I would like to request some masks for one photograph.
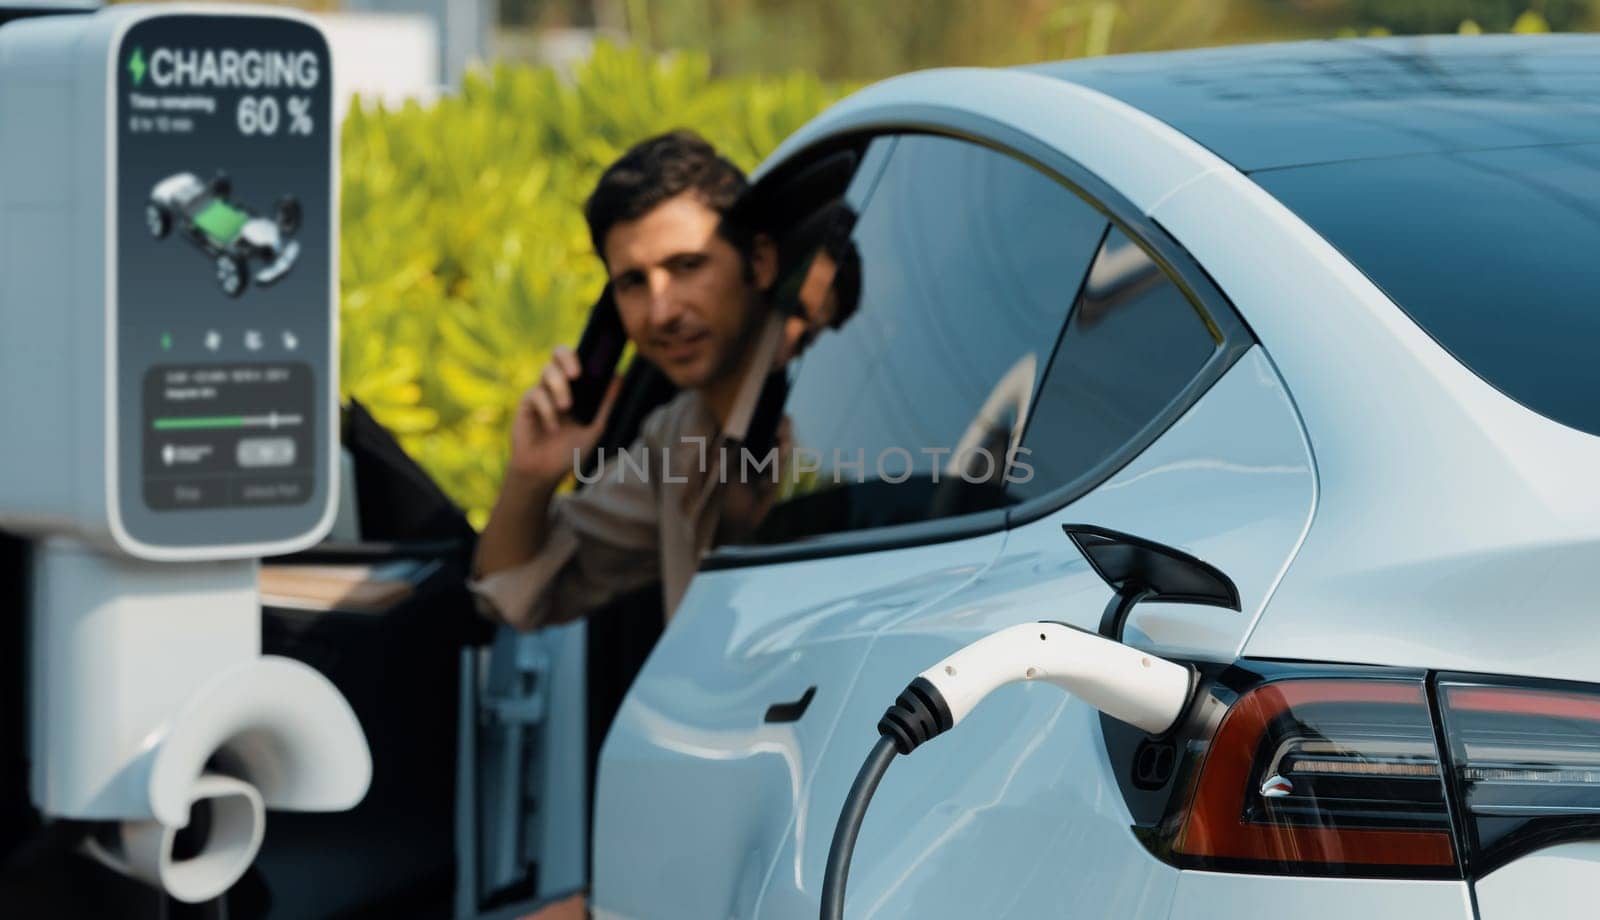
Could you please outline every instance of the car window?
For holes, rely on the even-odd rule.
[[[1027,163],[977,144],[945,137],[900,136],[864,207],[849,197],[822,206],[799,235],[816,246],[788,244],[776,290],[822,312],[814,337],[805,336],[787,367],[788,398],[783,404],[780,483],[756,527],[731,542],[779,543],[809,536],[923,521],[1004,506],[1014,500],[1004,481],[1045,366],[1106,229],[1107,219],[1070,189]]]
[[[1222,345],[1222,338],[1147,252],[1115,227],[1107,235],[1080,294],[1058,350],[1041,387],[1019,457],[1030,469],[1017,468],[1006,488],[1015,500],[1031,499],[1076,485],[1084,490],[1122,464],[1156,432],[1148,431],[1177,400]]]
[[[1594,358],[1600,337],[1600,262],[1592,245],[1600,247],[1600,143],[1444,153],[1327,164],[1261,172],[1251,177],[1337,248],[1458,361],[1512,399],[1556,422],[1600,436],[1600,362]]]

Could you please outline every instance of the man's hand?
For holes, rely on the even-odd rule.
[[[570,349],[558,346],[538,385],[528,390],[520,400],[512,424],[512,449],[505,480],[489,519],[477,543],[474,570],[479,577],[519,564],[536,554],[546,541],[545,513],[557,487],[572,467],[575,448],[580,456],[594,448],[622,385],[620,377],[612,380],[591,425],[580,425],[568,415],[572,404],[570,382],[580,375],[579,361]]]
[[[594,448],[620,390],[620,376],[612,380],[594,420],[588,425],[580,424],[569,415],[572,405],[571,382],[580,377],[581,369],[577,357],[571,349],[558,345],[544,370],[539,383],[524,393],[517,408],[512,424],[509,473],[544,488],[554,488],[574,465],[574,452],[581,456]]]

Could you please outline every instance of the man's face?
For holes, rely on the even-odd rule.
[[[690,191],[662,203],[638,219],[613,225],[604,240],[605,258],[622,322],[639,353],[656,365],[680,388],[701,389],[737,370],[754,323],[756,290],[770,281],[769,255],[759,252],[753,262],[755,278],[748,278],[739,251],[716,231],[721,217]]]

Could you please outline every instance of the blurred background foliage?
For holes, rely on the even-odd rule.
[[[678,126],[692,125],[739,165],[749,170],[780,141],[844,91],[807,74],[711,78],[710,62],[702,52],[660,56],[601,42],[586,61],[566,75],[552,68],[500,65],[467,78],[460,92],[426,108],[413,104],[394,111],[354,106],[343,127],[341,370],[344,393],[363,402],[480,526],[495,497],[505,460],[510,415],[523,391],[535,382],[555,344],[573,342],[604,279],[582,219],[581,205],[604,167],[638,139]]]
[[[708,54],[718,75],[768,72],[798,69],[836,80],[872,80],[913,69],[960,65],[999,66],[1081,56],[1275,40],[1377,34],[1416,34],[1467,31],[1505,32],[1519,24],[1524,31],[1566,31],[1600,29],[1600,0],[987,0],[981,4],[958,0],[606,0],[499,0],[505,50],[515,52],[515,35],[566,29],[598,29],[653,49],[692,49]]]
[[[581,204],[602,168],[636,140],[679,125],[697,129],[743,167],[752,168],[786,135],[858,83],[928,66],[1014,64],[1067,57],[1282,39],[1437,32],[1587,30],[1600,25],[1600,0],[987,0],[983,4],[939,0],[499,0],[498,62],[467,76],[460,89],[425,107],[412,103],[396,109],[355,105],[343,133],[342,368],[344,391],[364,402],[480,526],[495,498],[507,451],[508,419],[522,391],[534,383],[554,344],[574,341],[603,278],[581,216]],[[570,53],[549,56],[550,36]],[[573,34],[586,52],[572,56]]]

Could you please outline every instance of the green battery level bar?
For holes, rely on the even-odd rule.
[[[158,431],[197,430],[213,430],[247,428],[267,428],[272,429],[298,426],[303,421],[299,414],[279,414],[274,412],[263,415],[247,416],[243,415],[158,418],[153,421],[153,428]]]

